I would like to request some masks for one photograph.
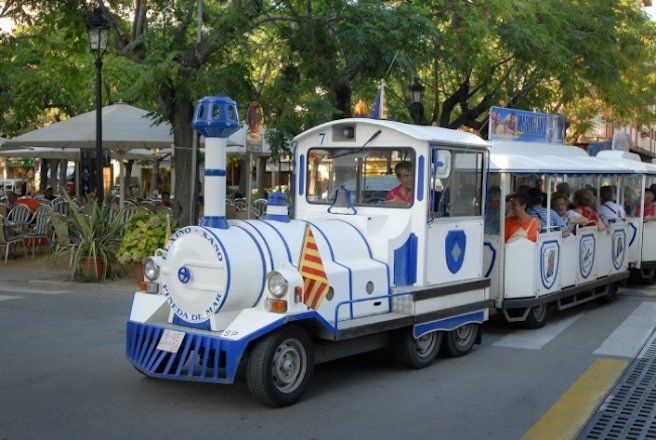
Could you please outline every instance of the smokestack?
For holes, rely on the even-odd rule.
[[[201,99],[197,102],[192,125],[205,139],[204,209],[204,216],[199,225],[222,229],[227,229],[228,225],[225,215],[226,193],[226,165],[227,143],[228,137],[240,128],[236,104],[230,97],[209,96]]]

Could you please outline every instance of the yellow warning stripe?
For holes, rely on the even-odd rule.
[[[524,440],[569,439],[574,439],[585,425],[588,419],[610,391],[628,364],[627,360],[605,359],[596,359],[588,368],[546,413],[540,420],[527,431],[523,437]]]

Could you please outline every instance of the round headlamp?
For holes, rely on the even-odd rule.
[[[159,276],[160,271],[160,267],[155,262],[152,258],[149,257],[144,260],[144,275],[147,280],[152,282],[152,281],[156,280]]]
[[[268,284],[268,288],[272,296],[276,298],[280,298],[284,296],[287,292],[289,284],[282,274],[278,272],[274,271],[267,275]]]

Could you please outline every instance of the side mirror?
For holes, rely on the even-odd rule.
[[[434,158],[434,165],[433,165],[436,169],[436,177],[441,179],[448,178],[450,174],[451,164],[451,152],[447,150],[437,150],[437,154]]]

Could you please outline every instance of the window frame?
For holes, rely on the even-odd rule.
[[[456,220],[471,219],[482,219],[484,222],[487,205],[487,194],[489,163],[489,150],[483,149],[459,146],[443,145],[432,143],[429,150],[430,156],[428,163],[430,167],[429,174],[429,196],[427,206],[427,223],[430,224],[434,222],[448,222]],[[480,180],[480,198],[479,213],[475,215],[439,216],[435,215],[434,205],[436,173],[436,167],[434,162],[437,157],[436,151],[445,149],[451,152],[451,174],[457,169],[453,163],[457,154],[462,153],[468,153],[480,155],[481,159]]]
[[[381,151],[389,150],[396,151],[406,150],[411,154],[404,160],[409,160],[413,164],[414,180],[414,187],[412,201],[409,205],[379,203],[381,204],[365,204],[357,202],[358,196],[357,191],[358,183],[356,180],[356,190],[352,192],[353,196],[353,206],[363,207],[402,209],[410,209],[415,205],[417,194],[418,165],[417,160],[418,154],[415,148],[408,146],[382,146],[370,147],[363,149],[360,147],[340,147],[340,148],[321,146],[316,146],[308,149],[306,154],[307,156],[305,168],[306,181],[304,182],[305,200],[309,205],[318,205],[329,206],[334,203],[334,199],[329,199],[326,201],[312,201],[309,199],[310,195],[309,190],[311,170],[310,169],[310,154],[314,151],[319,150],[323,151],[338,150],[342,151],[351,150],[355,152]],[[396,174],[392,174],[396,180]],[[356,168],[356,179],[357,177],[357,166]],[[398,178],[397,183],[393,188],[398,185]]]

